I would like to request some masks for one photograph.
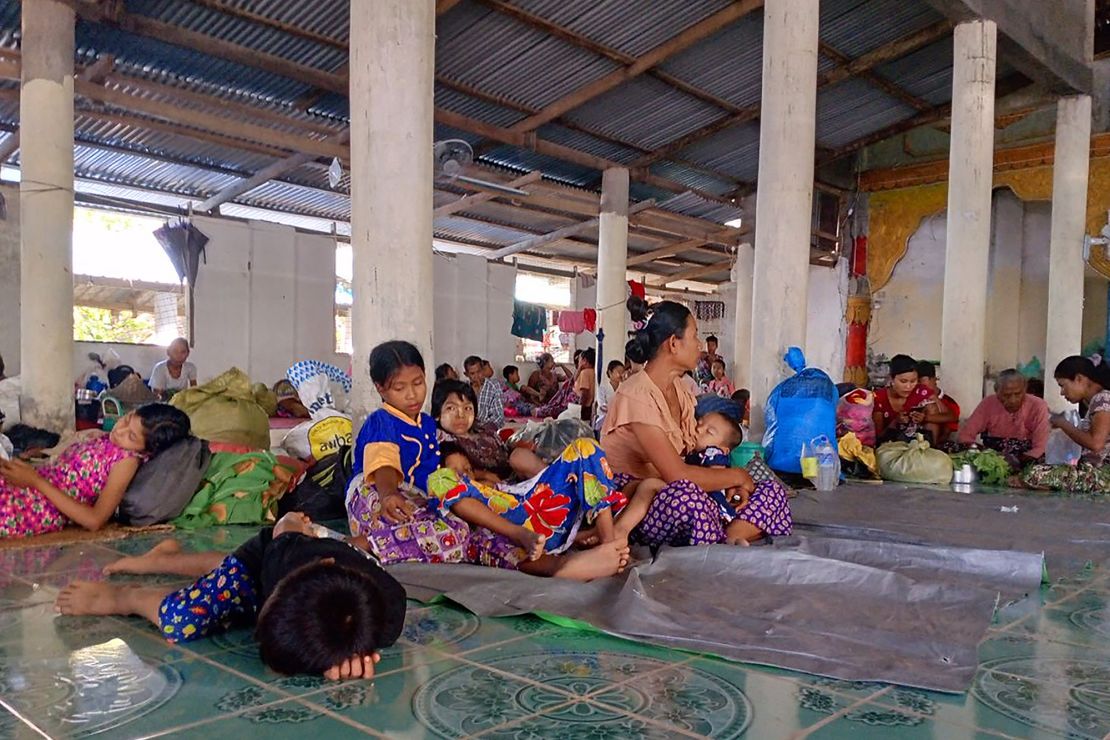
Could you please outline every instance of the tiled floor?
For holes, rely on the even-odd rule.
[[[981,647],[981,667],[967,695],[945,695],[900,687],[839,681],[695,656],[602,636],[568,631],[533,618],[483,619],[450,607],[412,605],[402,642],[385,653],[375,681],[330,684],[320,679],[282,677],[262,668],[247,630],[175,648],[138,619],[59,618],[51,606],[59,587],[76,578],[99,578],[100,568],[123,552],[143,551],[156,540],[151,538],[0,553],[0,739],[65,736],[211,738],[334,738],[364,734],[393,737],[590,738],[752,737],[953,738],[1032,737],[1104,738],[1110,731],[1110,574],[1096,569],[1062,580],[1033,597],[1003,608]],[[230,550],[252,531],[227,529],[180,537],[193,548]]]

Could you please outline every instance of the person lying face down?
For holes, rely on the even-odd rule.
[[[265,528],[230,555],[217,552],[186,553],[174,539],[164,541],[142,556],[123,558],[104,569],[106,573],[165,573],[199,577],[191,586],[168,592],[165,587],[78,581],[66,586],[57,597],[56,610],[64,615],[135,615],[147,618],[171,643],[199,639],[223,630],[232,622],[254,622],[261,660],[278,673],[322,675],[329,679],[370,678],[380,657],[379,650],[393,644],[402,631],[406,608],[406,594],[402,586],[356,545],[316,536],[316,526],[302,513],[290,512],[271,528]]]

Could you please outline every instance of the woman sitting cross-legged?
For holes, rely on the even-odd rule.
[[[652,497],[645,516],[632,529],[617,516],[617,530],[630,530],[632,541],[655,546],[750,542],[767,534],[776,535],[790,533],[788,503],[780,485],[770,480],[756,485],[744,469],[707,467],[686,463],[685,456],[698,451],[694,399],[680,380],[684,373],[696,367],[699,357],[696,320],[682,304],[666,301],[656,305],[648,322],[626,346],[626,356],[634,362],[646,363],[643,371],[622,382],[610,404],[602,432],[602,443],[618,483],[635,500],[642,495]],[[727,526],[708,491],[723,491],[728,501],[747,502]],[[641,502],[629,511],[643,508]]]

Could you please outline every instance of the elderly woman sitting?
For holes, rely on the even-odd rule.
[[[1000,452],[1018,467],[1043,458],[1050,431],[1050,413],[1045,401],[1027,393],[1026,378],[1014,369],[1008,369],[999,374],[994,383],[995,394],[984,399],[959,431],[958,440],[961,445],[971,445],[979,436],[983,446]]]

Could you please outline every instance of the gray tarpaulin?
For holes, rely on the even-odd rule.
[[[806,536],[782,539],[773,546],[740,548],[722,545],[661,550],[655,559],[642,562],[620,576],[584,584],[476,566],[402,564],[389,568],[415,599],[441,594],[480,615],[498,617],[537,611],[584,621],[603,631],[641,641],[848,680],[874,680],[943,691],[964,691],[977,667],[977,645],[989,625],[999,594],[1015,598],[1038,588],[1043,568],[1040,554],[926,546],[835,537]]]
[[[790,503],[798,533],[877,540],[1044,553],[1051,577],[1072,576],[1089,562],[1104,565],[1110,564],[1110,498],[1099,501],[1030,492],[1001,491],[958,494],[948,490],[887,484],[881,485],[844,485],[832,492],[801,491]]]

